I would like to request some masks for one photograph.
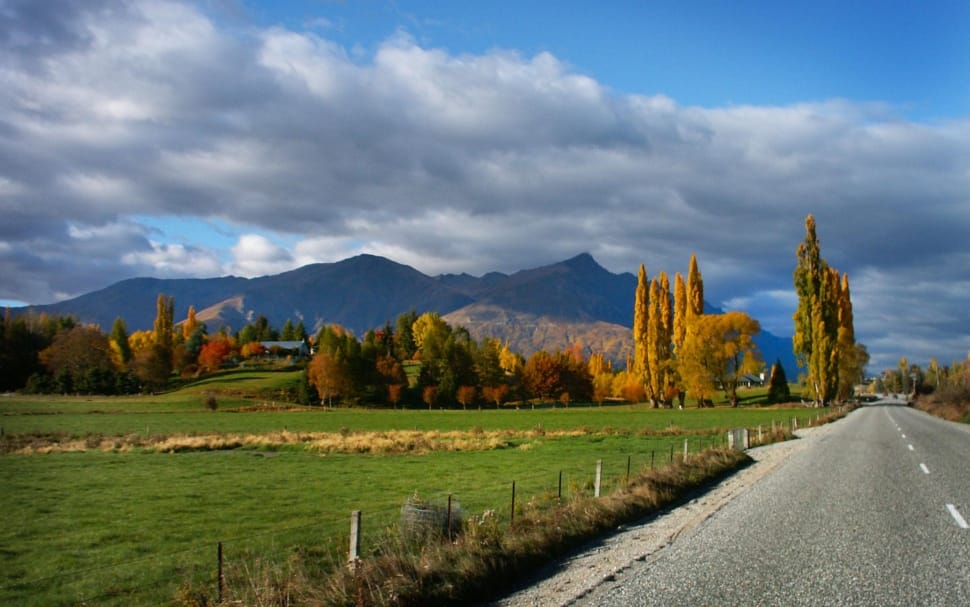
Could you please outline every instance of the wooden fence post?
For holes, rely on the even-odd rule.
[[[452,494],[448,494],[447,511],[447,531],[448,539],[450,542],[453,538],[452,529]]]
[[[510,522],[510,527],[514,521],[515,509],[516,487],[516,483],[514,480],[512,483],[512,497],[511,501]]]
[[[685,438],[684,442],[683,461],[686,462],[688,458],[689,450],[689,439]]]
[[[627,469],[626,476],[626,482],[629,483],[631,467],[632,456],[628,455]]]
[[[359,556],[361,540],[362,528],[361,530],[362,515],[360,510],[356,510],[351,512],[351,524],[348,562],[352,570],[356,571],[356,566],[359,560]]]
[[[217,547],[217,599],[219,604],[222,604],[224,595],[225,581],[223,563],[224,565],[223,556],[223,546],[222,542],[218,542]]]
[[[558,488],[557,501],[561,503],[562,495],[562,481],[563,475],[562,470],[559,471],[558,482]]]
[[[594,496],[596,498],[600,497],[601,484],[602,464],[602,460],[597,460],[596,471],[595,475]]]

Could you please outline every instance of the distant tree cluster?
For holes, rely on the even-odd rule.
[[[262,315],[234,336],[223,330],[208,336],[205,324],[197,320],[194,307],[190,306],[185,320],[176,325],[174,317],[174,299],[161,293],[156,300],[156,316],[151,330],[129,333],[125,321],[118,317],[106,335],[97,325],[82,325],[70,316],[24,315],[13,316],[9,308],[0,322],[0,389],[44,393],[85,394],[119,394],[166,389],[174,373],[185,378],[217,371],[225,365],[270,353],[255,340],[283,338],[287,341],[306,340],[306,332],[301,321],[295,325],[288,319],[282,331],[276,331]]]
[[[464,327],[452,327],[436,313],[418,313],[411,311],[398,316],[393,326],[389,323],[379,330],[367,332],[362,341],[341,327],[333,325],[322,327],[315,340],[316,352],[308,368],[309,381],[324,404],[379,404],[438,407],[500,406],[511,399],[534,398],[564,402],[573,399],[589,401],[592,391],[590,378],[583,359],[567,353],[537,352],[527,361],[492,337],[475,341]]]

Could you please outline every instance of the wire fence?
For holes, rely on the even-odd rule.
[[[154,606],[215,604],[227,590],[257,583],[270,587],[288,575],[288,562],[309,555],[331,569],[345,565],[350,555],[351,511],[335,509],[322,500],[319,512],[312,524],[264,528],[255,532],[241,527],[238,534],[224,533],[224,537],[200,537],[182,550],[153,553],[148,546],[143,547],[144,556],[32,577],[26,572],[7,572],[5,585],[0,586],[0,604],[29,606],[132,605]],[[645,438],[636,453],[604,450],[597,460],[542,469],[526,468],[511,475],[496,471],[488,481],[463,485],[461,473],[444,482],[439,478],[425,478],[415,482],[409,494],[392,496],[383,504],[359,504],[363,521],[360,530],[360,554],[373,554],[390,537],[399,533],[403,510],[413,498],[440,507],[450,501],[456,516],[478,516],[487,511],[504,525],[513,522],[517,508],[535,499],[566,499],[583,496],[608,495],[616,491],[641,470],[660,467],[708,449],[728,447],[728,434],[696,434]],[[820,420],[803,417],[800,423],[795,417],[748,429],[749,444],[735,447],[743,448],[777,440],[783,433]]]

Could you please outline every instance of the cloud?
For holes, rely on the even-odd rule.
[[[285,249],[274,243],[264,236],[256,234],[243,234],[231,249],[233,260],[228,268],[230,274],[248,277],[260,276],[279,273],[297,267],[291,254]]]
[[[328,40],[323,22],[308,31],[219,25],[189,4],[150,0],[106,4],[9,2],[0,20],[0,264],[0,298],[42,302],[87,291],[136,274],[205,276],[224,272],[253,276],[365,252],[388,256],[429,273],[514,271],[588,252],[613,271],[685,271],[691,253],[697,253],[710,301],[734,302],[757,315],[766,327],[782,333],[792,313],[791,274],[807,213],[817,217],[823,256],[852,279],[859,335],[880,362],[911,347],[923,356],[938,342],[946,358],[966,349],[965,266],[970,228],[970,119],[925,125],[900,120],[889,105],[836,99],[781,107],[735,106],[711,108],[684,106],[663,95],[630,95],[611,90],[547,52],[528,57],[506,49],[471,55],[423,47],[402,31],[365,56]],[[238,229],[231,250],[214,250],[206,241],[167,240],[139,223],[138,217],[195,218]],[[898,300],[919,309],[924,322],[913,323],[891,315]]]

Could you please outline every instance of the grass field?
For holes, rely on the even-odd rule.
[[[364,511],[364,549],[374,546],[385,529],[397,525],[402,504],[413,494],[443,503],[451,493],[468,516],[492,509],[501,517],[509,517],[513,480],[520,504],[539,494],[556,494],[561,471],[564,493],[591,492],[597,459],[603,461],[604,493],[623,482],[628,469],[662,464],[682,452],[685,438],[694,452],[722,440],[725,428],[789,423],[794,416],[805,426],[820,410],[799,408],[767,408],[656,410],[641,405],[470,411],[297,409],[281,411],[247,410],[293,377],[290,373],[248,372],[218,377],[161,396],[116,398],[46,398],[0,397],[3,454],[0,458],[0,503],[6,523],[0,531],[0,605],[167,605],[181,583],[214,584],[217,542],[223,542],[227,562],[254,558],[283,563],[297,549],[329,551],[337,563],[345,552],[351,510]],[[262,434],[285,429],[292,432],[331,432],[348,438],[364,432],[457,431],[472,436],[493,431],[504,433],[497,449],[381,455],[315,451],[301,445],[162,453],[140,449],[122,452],[104,450],[22,455],[8,448],[27,433],[60,433],[78,437],[210,433]],[[201,407],[203,391],[216,391],[221,408],[214,412]]]

